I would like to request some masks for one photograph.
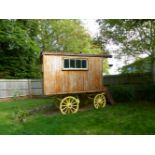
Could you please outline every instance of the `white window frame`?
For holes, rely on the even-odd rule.
[[[73,57],[63,57],[62,60],[62,70],[82,70],[87,71],[88,69],[88,58],[83,58],[75,57],[77,58]],[[70,65],[70,60],[82,60],[86,60],[86,68],[71,68]],[[64,60],[67,59],[69,60],[69,68],[64,68]],[[74,64],[76,65],[76,63]],[[77,61],[75,61],[75,62],[76,62]],[[76,67],[77,66],[75,66],[75,67]]]

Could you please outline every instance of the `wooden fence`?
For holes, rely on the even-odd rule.
[[[29,79],[20,79],[16,80],[8,79],[1,79],[0,82],[0,98],[5,98],[18,96],[22,96],[37,95],[42,95],[42,81],[39,79],[33,79],[35,80]]]
[[[8,79],[1,79],[0,82],[0,98],[5,98],[17,96],[27,96],[31,95],[33,96],[40,95],[38,96],[43,95],[42,90],[42,80],[40,79],[20,79],[16,80]],[[147,83],[151,83],[152,81],[151,74],[147,73],[149,74],[134,74],[116,75],[111,75],[105,76],[103,77],[104,85],[108,86],[115,85],[120,85],[135,84],[140,85],[138,84]]]
[[[152,82],[152,77],[151,73],[144,73],[146,74],[142,73],[144,74],[130,74],[114,75],[108,75],[103,77],[104,85],[108,86],[115,85],[128,85],[132,84],[133,85],[137,85],[147,83],[152,83],[153,81]]]

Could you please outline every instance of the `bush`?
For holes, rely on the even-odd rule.
[[[137,95],[137,99],[140,100],[151,101],[155,101],[155,84],[144,84],[138,87],[136,93]]]
[[[120,102],[125,101],[133,101],[135,98],[134,88],[133,86],[125,85],[117,85],[113,86],[110,86],[109,89],[113,97],[116,102],[118,101],[122,101]]]
[[[112,94],[113,97],[116,102],[120,102],[125,101],[125,102],[130,101],[155,101],[155,85],[149,84],[143,84],[139,85],[120,85],[110,86],[109,89]]]
[[[28,112],[21,110],[19,111],[17,111],[16,114],[16,121],[20,123],[25,123],[26,121],[27,115],[28,117]]]

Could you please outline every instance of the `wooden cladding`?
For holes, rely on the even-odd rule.
[[[64,94],[77,93],[91,92],[95,92],[102,91],[102,67],[103,62],[101,57],[85,57],[69,56],[51,55],[43,55],[43,81],[44,95]],[[83,68],[87,70],[82,70],[78,68],[66,69],[64,67],[64,61],[65,59],[70,60],[86,60],[86,64],[87,69]],[[80,66],[81,68],[81,63]],[[79,66],[74,66],[77,67]]]

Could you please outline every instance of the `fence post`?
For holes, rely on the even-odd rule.
[[[28,93],[31,98],[32,96],[32,88],[31,79],[28,79]]]

